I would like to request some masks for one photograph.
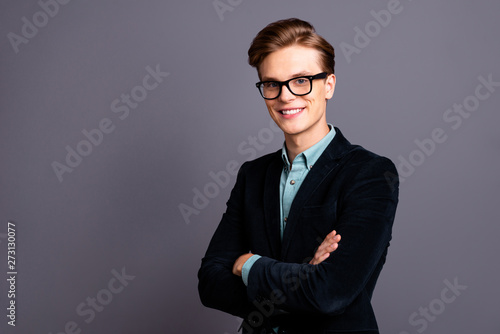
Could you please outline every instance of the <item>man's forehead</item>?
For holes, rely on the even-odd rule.
[[[313,75],[317,73],[312,74],[314,73],[313,72],[305,70],[303,70],[296,73],[293,73],[285,76],[288,78],[282,79],[283,75],[274,76],[270,75],[263,76],[260,78],[264,81],[283,81],[287,79],[292,78],[303,76],[308,76]]]
[[[318,63],[314,62],[309,65],[303,63],[299,66],[295,66],[287,67],[286,66],[273,68],[266,67],[264,70],[259,72],[259,76],[262,81],[285,81],[292,78],[303,76],[308,76],[315,75],[322,72],[321,68]]]
[[[263,60],[259,69],[259,75],[262,80],[274,80],[281,81],[298,76],[309,75],[313,75],[322,71],[319,62],[319,53],[316,49],[296,45],[280,49],[270,54]]]

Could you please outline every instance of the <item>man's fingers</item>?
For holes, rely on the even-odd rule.
[[[334,230],[328,234],[325,239],[331,238],[335,236],[336,235],[336,231]]]
[[[330,253],[325,253],[320,256],[316,255],[309,263],[310,264],[316,265],[319,264],[325,260],[330,256]]]
[[[333,244],[337,244],[341,239],[341,236],[339,235],[335,235],[334,237],[325,239],[322,243],[318,248],[318,250],[322,248],[323,247],[327,247]]]
[[[319,259],[318,264],[322,262],[327,259],[330,255],[330,253],[326,253],[322,255]]]
[[[335,233],[337,232],[335,231],[333,231],[327,235],[323,241],[324,242],[330,242],[330,243],[335,241],[340,240],[340,235]]]
[[[334,230],[328,234],[320,245],[317,249],[312,260],[308,263],[313,265],[319,264],[325,260],[330,256],[330,253],[334,252],[338,248],[338,244],[342,238],[338,233],[337,235],[335,230]]]
[[[327,253],[328,254],[334,251],[338,248],[338,244],[337,243],[334,243],[330,244],[326,246],[325,247],[322,251],[323,253]]]
[[[335,235],[335,236],[327,238],[328,239],[325,239],[323,243],[327,245],[335,243],[337,243],[341,240],[341,236],[339,235]]]
[[[334,235],[330,235],[324,240],[327,241],[339,241],[341,237],[339,234],[332,234]]]
[[[314,257],[310,262],[310,264],[318,264],[322,262],[328,258],[332,252],[336,250],[338,247],[338,243],[332,243],[330,244],[325,244],[319,247]]]

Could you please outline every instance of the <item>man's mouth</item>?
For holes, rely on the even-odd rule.
[[[286,109],[280,110],[280,113],[284,115],[293,115],[298,113],[302,111],[303,110],[305,109],[303,108],[298,108],[296,109]]]

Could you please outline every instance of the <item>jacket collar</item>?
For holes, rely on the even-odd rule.
[[[264,205],[267,233],[271,247],[273,257],[282,259],[286,256],[296,228],[297,219],[300,215],[301,210],[307,202],[311,195],[323,181],[338,165],[338,161],[349,152],[356,147],[347,140],[339,129],[335,127],[336,135],[330,143],[309,172],[297,193],[292,204],[287,220],[287,224],[283,236],[283,241],[280,243],[280,215],[279,190],[280,178],[283,167],[283,162],[281,156],[281,150],[276,153],[274,158],[268,168],[266,175],[266,180],[264,194]]]

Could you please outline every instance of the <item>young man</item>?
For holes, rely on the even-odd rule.
[[[281,150],[242,165],[222,219],[211,241],[199,271],[199,293],[203,304],[244,318],[242,325],[243,333],[379,333],[371,303],[372,294],[387,254],[398,197],[397,171],[391,161],[348,142],[339,129],[326,122],[326,102],[333,97],[336,80],[334,73],[334,48],[317,33],[309,23],[296,19],[288,19],[272,23],[259,32],[248,51],[250,65],[256,67],[260,81],[257,85],[271,117],[284,133],[285,142]]]

